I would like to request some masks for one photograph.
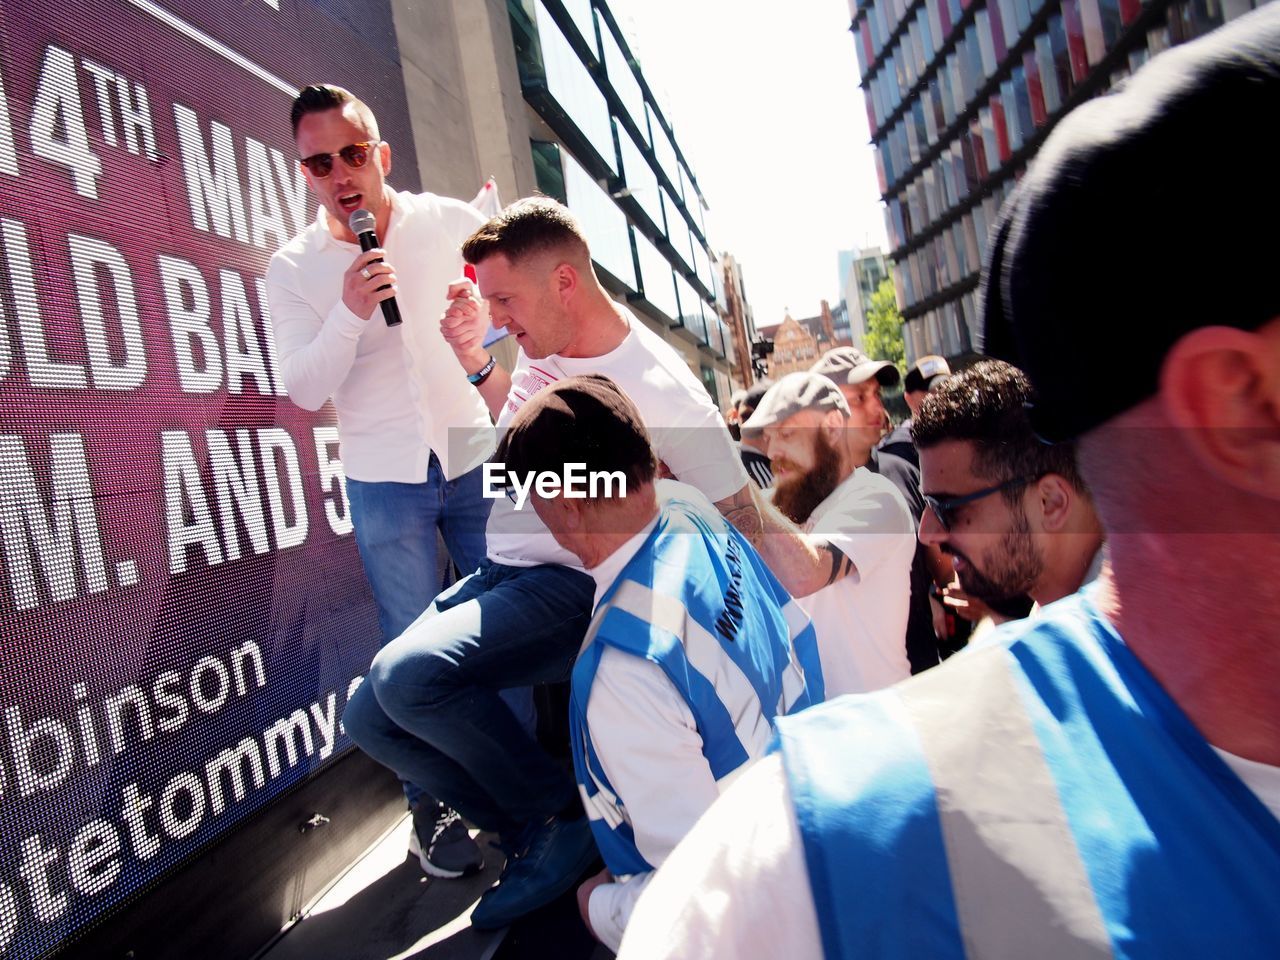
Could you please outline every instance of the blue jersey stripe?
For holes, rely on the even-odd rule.
[[[964,956],[931,778],[919,743],[899,701],[891,692],[876,697],[849,696],[778,721],[780,743],[801,834],[825,955],[830,958],[876,957],[885,960],[961,960]],[[853,815],[854,809],[874,815]]]

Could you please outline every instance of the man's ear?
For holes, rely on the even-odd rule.
[[[1201,327],[1181,337],[1163,360],[1159,398],[1165,413],[1189,448],[1208,470],[1225,482],[1252,493],[1280,499],[1280,317],[1253,331],[1224,327]]]
[[[1071,506],[1079,494],[1069,481],[1055,473],[1049,473],[1039,479],[1034,485],[1033,489],[1038,500],[1041,519],[1045,532],[1057,533],[1065,529],[1070,516]]]
[[[390,144],[383,142],[378,145],[377,149],[377,153],[382,173],[384,177],[390,174],[392,167],[392,156]]]
[[[820,424],[824,437],[831,445],[839,447],[845,438],[844,432],[848,426],[847,419],[838,409],[831,409],[826,411]]]
[[[567,262],[561,262],[554,269],[552,273],[552,281],[556,292],[562,304],[567,304],[578,288],[580,279],[577,269]]]

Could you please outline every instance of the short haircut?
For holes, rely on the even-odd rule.
[[[924,450],[946,441],[968,441],[974,445],[973,470],[980,476],[1001,482],[1021,477],[1037,477],[1049,473],[1060,475],[1084,494],[1088,489],[1077,467],[1074,441],[1048,444],[1036,437],[1027,408],[1034,398],[1028,377],[1018,368],[998,360],[984,360],[948,378],[926,395],[912,423],[912,435],[917,448]],[[1012,503],[1022,492],[1016,489],[1004,492]]]
[[[658,461],[652,449],[650,435],[635,404],[615,382],[599,373],[567,378],[537,392],[513,418],[499,444],[493,459],[520,475],[549,471],[560,475],[568,462],[583,464],[587,472],[622,472],[626,479],[625,496],[654,481]]]
[[[349,104],[353,104],[363,122],[375,139],[380,137],[377,121],[370,107],[346,89],[331,85],[310,85],[301,90],[293,102],[291,109],[291,122],[293,134],[296,139],[299,125],[303,117],[310,114],[345,108]]]
[[[549,197],[534,196],[515,201],[483,225],[462,244],[462,255],[469,264],[476,264],[493,255],[504,254],[513,264],[528,257],[550,251],[571,250],[589,259],[589,247],[578,222],[566,207]]]

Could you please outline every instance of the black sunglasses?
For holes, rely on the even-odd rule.
[[[300,163],[316,178],[325,178],[331,174],[335,157],[340,157],[347,166],[353,169],[359,169],[368,163],[374,148],[383,142],[379,140],[367,142],[360,142],[349,145],[334,153],[318,153],[301,159]]]
[[[987,497],[995,493],[1004,491],[1020,485],[1025,485],[1038,480],[1041,475],[1016,478],[966,495],[942,499],[927,495],[923,495],[924,500],[937,519],[943,530],[950,531],[956,519],[955,512],[963,506]]]

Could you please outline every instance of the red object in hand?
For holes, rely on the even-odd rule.
[[[464,266],[464,276],[474,283],[478,283],[476,271],[474,265],[467,263]]]

